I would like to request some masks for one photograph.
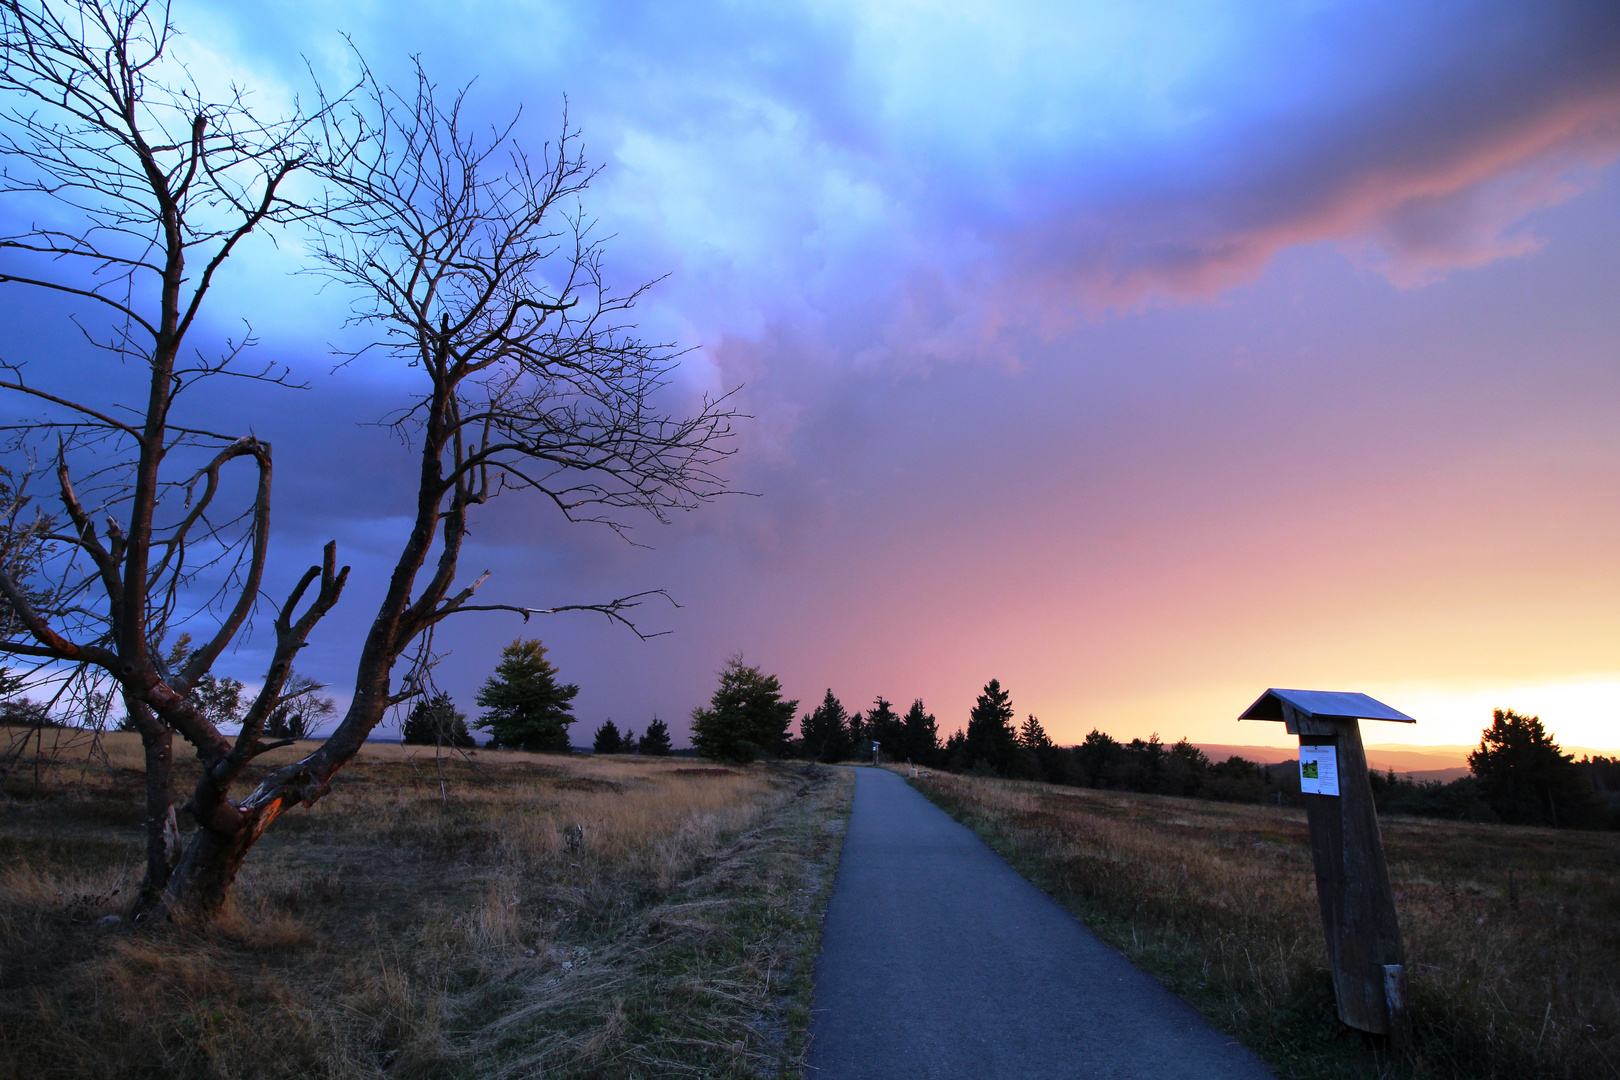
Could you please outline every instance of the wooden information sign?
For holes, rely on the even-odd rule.
[[[1409,1032],[1406,998],[1405,959],[1359,728],[1360,718],[1412,723],[1416,721],[1365,695],[1333,692],[1269,689],[1239,719],[1282,721],[1300,740],[1301,793],[1307,812],[1318,895],[1339,1014],[1347,1026],[1389,1036],[1397,1047],[1404,1046]]]

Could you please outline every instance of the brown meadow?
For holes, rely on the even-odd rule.
[[[18,762],[6,779],[0,831],[0,1076],[394,1077],[546,1075],[570,1076],[793,1075],[804,1051],[813,958],[850,789],[847,773],[812,766],[722,767],[681,759],[561,757],[372,745],[336,780],[332,797],[278,820],[247,865],[227,917],[210,930],[132,925],[106,917],[123,913],[141,869],[139,742],[122,734],[105,737],[104,754],[87,758],[82,745]],[[292,746],[256,763],[267,768],[306,749]]]
[[[1303,811],[935,774],[911,782],[978,833],[1115,946],[1261,1055],[1284,1077],[1585,1078],[1620,1076],[1620,835],[1387,817],[1381,823],[1408,958],[1416,1036],[1412,1058],[1392,1062],[1381,1040],[1345,1029],[1336,1019]]]

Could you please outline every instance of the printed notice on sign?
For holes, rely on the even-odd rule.
[[[1299,756],[1302,792],[1336,796],[1340,795],[1335,745],[1300,745]]]

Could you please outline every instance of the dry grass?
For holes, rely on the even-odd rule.
[[[912,781],[929,797],[971,826],[1135,962],[1150,971],[1290,1077],[1585,1078],[1620,1076],[1620,835],[1388,818],[1381,823],[1409,957],[1417,1052],[1409,1062],[1390,1062],[1380,1040],[1347,1030],[1335,1018],[1303,811],[940,775]]]
[[[339,776],[330,799],[283,817],[254,851],[226,919],[208,932],[102,923],[123,909],[138,879],[142,846],[139,747],[132,736],[109,736],[105,758],[87,769],[70,755],[7,777],[0,826],[0,1077],[320,1077],[792,1075],[802,1054],[813,954],[850,788],[842,771],[799,767],[722,768],[685,759],[559,758],[480,750],[469,758],[376,745]]]

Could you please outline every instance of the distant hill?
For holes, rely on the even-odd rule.
[[[1467,755],[1477,747],[1468,745],[1415,746],[1400,744],[1372,744],[1365,747],[1369,766],[1378,771],[1393,770],[1404,778],[1419,781],[1448,782],[1470,774],[1466,763]],[[1195,744],[1213,761],[1219,762],[1234,755],[1263,764],[1272,764],[1297,760],[1297,751],[1292,748],[1215,744]],[[1596,755],[1612,756],[1617,752],[1565,745],[1564,750],[1578,758]]]
[[[1289,748],[1200,743],[1195,745],[1201,750],[1214,762],[1221,762],[1234,755],[1262,764],[1270,764],[1296,760],[1297,754],[1295,749]]]
[[[1398,774],[1417,780],[1449,781],[1468,774],[1466,758],[1473,746],[1412,746],[1388,744],[1375,744],[1365,747],[1370,768],[1380,771],[1393,770]],[[1272,764],[1297,760],[1297,749],[1288,748],[1217,744],[1197,744],[1210,759],[1218,762],[1234,755],[1263,764]]]
[[[1470,771],[1467,766],[1453,768],[1404,772],[1396,770],[1399,777],[1416,782],[1432,782],[1447,783],[1469,775]]]

